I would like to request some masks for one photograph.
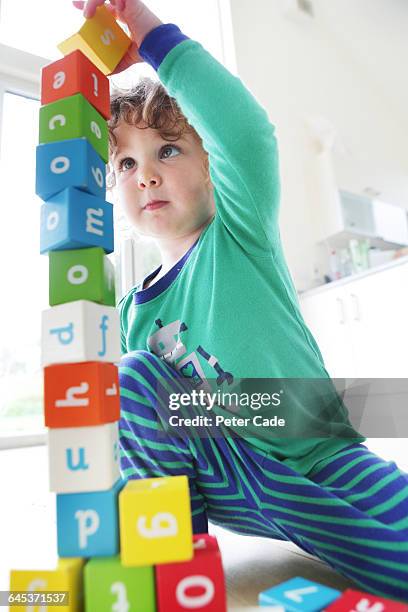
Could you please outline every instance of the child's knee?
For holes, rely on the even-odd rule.
[[[123,355],[119,364],[119,368],[125,368],[127,367],[136,370],[138,370],[140,366],[145,366],[147,360],[149,362],[160,361],[160,359],[154,354],[146,350],[136,350]]]

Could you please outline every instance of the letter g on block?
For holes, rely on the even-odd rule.
[[[178,526],[177,521],[174,515],[168,512],[162,512],[154,515],[151,520],[151,525],[150,529],[146,524],[148,517],[144,516],[139,517],[137,521],[137,530],[143,537],[151,539],[156,538],[174,536],[178,534]]]

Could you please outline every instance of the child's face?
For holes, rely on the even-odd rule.
[[[141,129],[121,121],[114,130],[117,143],[112,159],[116,182],[115,190],[129,220],[139,233],[156,238],[177,238],[185,236],[195,231],[208,222],[215,212],[213,189],[204,165],[205,153],[196,138],[190,133],[184,133],[180,139],[170,142],[163,139],[157,130],[151,128]],[[145,207],[151,200],[162,200],[168,202],[159,208],[151,209]]]

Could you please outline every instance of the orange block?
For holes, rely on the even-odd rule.
[[[84,362],[49,366],[44,369],[44,400],[45,426],[52,428],[58,428],[96,425],[113,422],[119,420],[120,416],[118,368],[111,363],[95,362]]]
[[[55,101],[75,94],[80,93],[87,99],[94,108],[108,120],[110,116],[110,103],[109,80],[80,50],[75,50],[61,59],[46,66],[42,70],[41,104],[45,105]]]

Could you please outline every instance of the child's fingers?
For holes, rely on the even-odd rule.
[[[88,19],[93,17],[95,13],[97,7],[102,5],[104,4],[104,0],[87,0],[84,10],[84,17]]]
[[[74,7],[80,9],[81,11],[84,7],[85,3],[83,0],[72,0],[72,3]]]

